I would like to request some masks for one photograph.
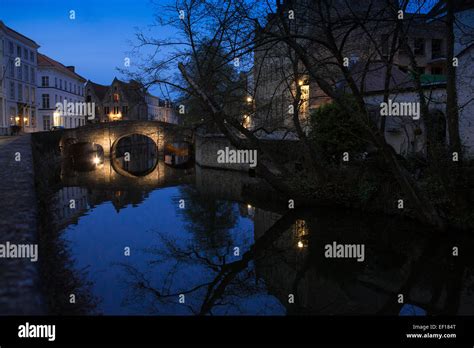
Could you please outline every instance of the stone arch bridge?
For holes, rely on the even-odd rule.
[[[89,143],[98,145],[103,149],[104,157],[109,157],[114,154],[114,150],[120,139],[135,134],[139,134],[149,137],[156,145],[159,154],[163,154],[165,145],[177,142],[184,142],[193,143],[193,130],[173,124],[157,121],[133,120],[131,121],[121,121],[92,124],[77,128],[64,130],[61,137],[60,144],[61,150],[67,152],[68,146],[79,143]]]

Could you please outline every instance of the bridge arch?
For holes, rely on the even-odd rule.
[[[158,145],[155,140],[146,133],[142,132],[142,133],[125,134],[116,139],[112,145],[110,151],[111,167],[118,173],[123,176],[133,178],[141,177],[145,177],[154,171],[158,164],[159,160],[159,150]],[[117,158],[117,148],[121,140],[122,140],[128,137],[132,137],[135,135],[139,135],[144,137],[150,140],[153,144],[156,155],[156,157],[153,165],[145,171],[139,175],[134,174],[121,167]]]
[[[60,145],[63,155],[67,155],[69,146],[73,144],[82,142],[96,144],[102,148],[104,160],[110,160],[111,164],[117,172],[127,177],[136,177],[115,165],[115,155],[117,146],[120,140],[135,133],[151,139],[154,143],[156,148],[158,159],[164,158],[165,143],[180,142],[190,142],[193,137],[193,132],[191,129],[176,125],[158,121],[138,120],[133,121],[121,121],[102,123],[96,123],[72,129],[61,130],[61,136]]]

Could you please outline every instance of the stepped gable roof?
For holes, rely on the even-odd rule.
[[[135,103],[141,102],[145,102],[145,98],[146,92],[144,89],[143,85],[139,82],[135,80],[130,80],[129,82],[125,82],[116,78],[113,79],[115,80],[111,83],[117,82],[120,86],[127,99],[127,100],[137,102]]]
[[[92,82],[94,81],[88,80],[87,83],[88,86],[92,87],[96,96],[101,100],[103,100],[109,88],[109,86],[102,85]]]

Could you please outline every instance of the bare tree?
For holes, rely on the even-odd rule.
[[[283,130],[283,138],[291,133],[301,142],[311,185],[323,187],[331,182],[327,169],[321,163],[322,152],[307,137],[308,102],[319,106],[330,100],[354,116],[365,129],[365,134],[357,134],[381,155],[385,164],[419,219],[440,229],[445,228],[449,212],[440,211],[424,188],[420,186],[399,156],[387,141],[385,118],[373,116],[367,102],[369,80],[376,73],[382,86],[381,93],[385,102],[405,88],[408,82],[421,107],[421,118],[426,130],[428,158],[444,188],[445,195],[456,205],[458,200],[450,196],[454,183],[444,169],[448,165],[445,158],[429,146],[436,141],[436,130],[430,106],[432,91],[423,84],[415,52],[409,43],[421,25],[428,25],[424,9],[431,1],[420,1],[408,12],[409,2],[367,0],[355,2],[347,0],[289,1],[270,3],[255,1],[206,1],[182,0],[171,6],[163,6],[157,19],[160,25],[175,27],[176,37],[157,39],[138,34],[138,48],[152,47],[152,55],[146,58],[138,77],[147,84],[165,85],[200,100],[206,122],[212,121],[233,146],[242,149],[257,149],[259,156],[259,174],[280,192],[301,202],[306,202],[307,196],[294,186],[294,171],[279,160],[274,151],[265,146],[261,135],[267,125]],[[256,120],[256,128],[248,128],[242,122],[242,118],[233,106],[243,102],[243,95],[229,91],[224,99],[211,87],[205,82],[222,78],[223,68],[233,63],[236,71],[253,71],[252,97],[255,101],[255,109],[246,111]],[[456,143],[457,113],[451,75],[448,99],[452,112],[448,113],[453,134],[452,143]],[[410,81],[397,81],[401,64],[395,59],[402,50],[409,59],[406,76],[414,76]],[[203,64],[200,48],[209,43],[216,49],[208,50],[207,60],[217,64]],[[357,104],[355,111],[346,105],[344,95],[351,93]],[[307,83],[319,93],[304,96],[303,87]],[[232,74],[226,73],[229,83],[235,82]],[[169,53],[165,58],[158,56],[164,49]],[[381,42],[379,33],[385,34],[386,42]]]

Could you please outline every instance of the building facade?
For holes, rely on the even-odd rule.
[[[445,1],[441,0],[430,12],[414,15],[405,12],[404,22],[405,42],[399,39],[393,59],[392,79],[389,83],[389,99],[402,103],[419,103],[419,96],[415,89],[414,76],[418,74],[430,112],[439,124],[439,142],[449,143],[446,121],[446,93],[447,49],[446,26],[443,18],[445,14]],[[288,110],[293,102],[297,83],[301,86],[300,122],[303,127],[308,126],[307,120],[311,111],[331,101],[312,78],[308,77],[304,66],[292,64],[291,53],[285,45],[272,43],[269,47],[262,45],[254,54],[255,103],[256,107],[255,124],[273,133],[282,128],[286,134],[293,129],[292,115]],[[355,29],[347,39],[342,54],[349,59],[347,68],[363,95],[368,107],[379,109],[384,96],[387,59],[390,55],[393,33],[376,21],[365,23],[367,32]],[[461,137],[469,155],[474,154],[474,115],[472,46],[474,42],[474,0],[455,0],[455,55],[459,60],[457,71],[458,99]],[[398,153],[406,154],[426,151],[426,133],[423,121],[399,117],[393,117],[386,120],[385,137]],[[331,63],[337,65],[331,52],[326,52],[318,45],[311,52],[309,44],[308,49],[315,61],[315,72],[337,92],[353,93],[339,70],[331,71]],[[377,6],[386,7],[384,2],[376,2],[372,0],[348,2],[336,0],[325,6],[338,11],[336,19],[340,20],[349,3],[357,7],[349,14],[348,23],[357,12],[357,8],[368,11],[368,4],[381,20],[386,16],[393,19],[393,13]],[[294,27],[296,34],[317,36],[318,20],[304,22],[305,16],[301,16],[303,23],[298,22]],[[309,5],[306,0],[283,1],[282,11]],[[270,16],[265,30],[279,32],[278,22]],[[411,52],[414,57],[417,71],[412,71]],[[380,122],[381,114],[373,116]],[[339,37],[336,29],[332,36]],[[363,67],[359,74],[355,70]],[[322,68],[319,72],[317,62]],[[299,59],[295,56],[293,62]]]
[[[164,100],[148,93],[147,92],[146,97],[146,101],[148,108],[148,119],[158,121],[169,123],[178,124],[178,120],[177,113],[174,108],[172,104],[169,100]]]
[[[38,111],[38,121],[34,131],[49,131],[53,127],[73,128],[85,125],[88,117],[86,113],[87,109],[83,107],[85,104],[84,89],[85,79],[76,73],[74,66],[66,66],[43,54],[38,54],[38,85],[37,89]],[[63,106],[60,110],[56,106],[59,102]]]
[[[96,120],[99,122],[106,122],[126,120],[153,120],[178,124],[177,114],[173,108],[172,103],[164,100],[152,95],[146,91],[142,84],[134,80],[127,82],[114,78],[110,86],[106,86],[95,83],[91,81],[87,81],[85,89],[86,93],[85,98],[86,102],[94,102],[96,106]]]
[[[93,103],[95,106],[95,118],[89,121],[94,123],[99,122],[108,122],[108,115],[104,113],[103,103],[105,95],[110,87],[101,85],[88,80],[85,86],[85,99],[87,103]]]
[[[37,126],[36,90],[37,76],[37,50],[39,46],[36,42],[10,28],[0,21],[0,113],[0,134],[11,134],[13,125],[26,132],[31,132],[35,130]]]

